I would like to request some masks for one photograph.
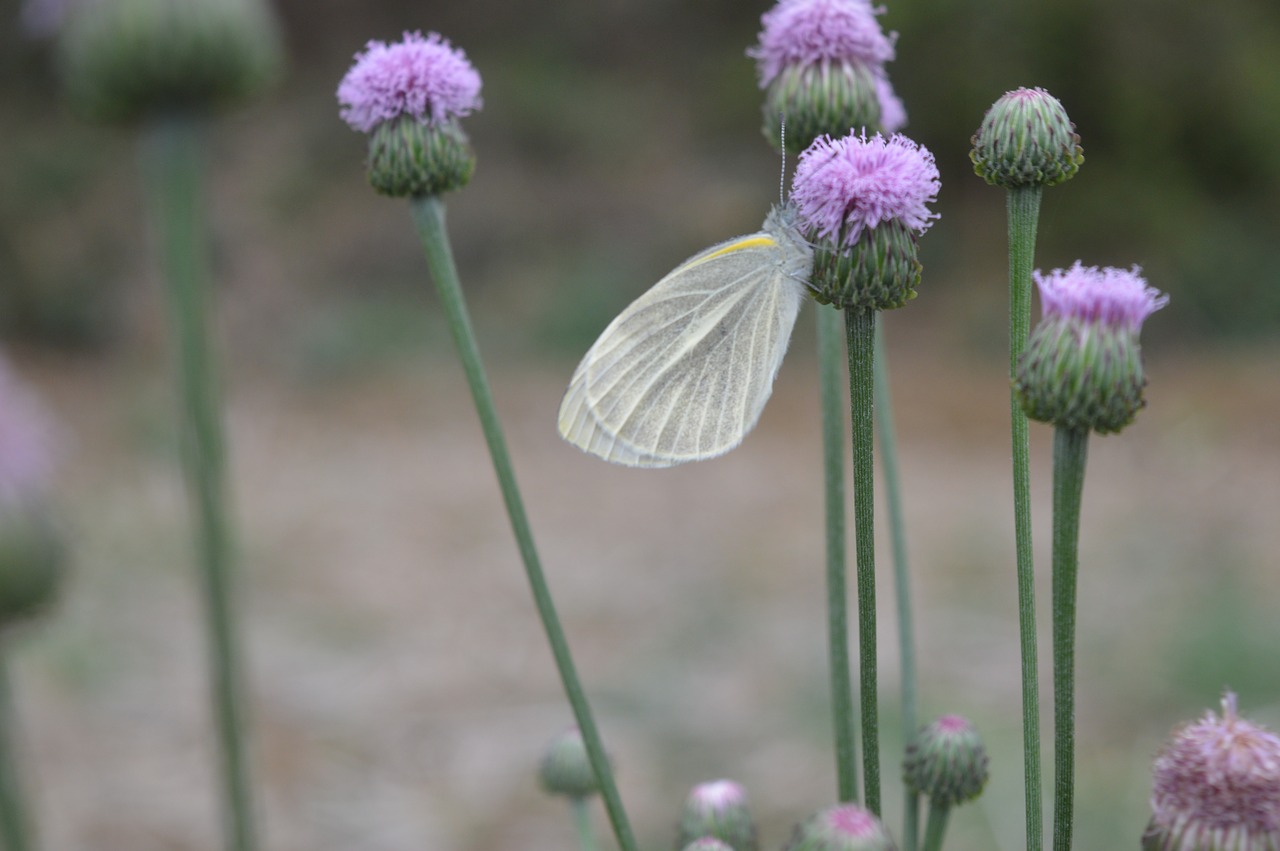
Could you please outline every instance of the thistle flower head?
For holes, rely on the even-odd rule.
[[[1221,718],[1210,712],[1200,721],[1177,729],[1158,755],[1153,767],[1152,819],[1143,837],[1143,851],[1269,851],[1280,846],[1280,736],[1237,716],[1236,696],[1229,692],[1223,697]]]
[[[762,29],[758,46],[748,50],[748,55],[756,60],[761,88],[767,87],[786,67],[816,65],[820,63],[854,63],[875,68],[893,59],[896,34],[887,37],[875,19],[882,10],[875,9],[868,0],[783,0],[762,16]]]
[[[475,155],[458,119],[481,107],[481,78],[462,52],[437,33],[422,34],[406,32],[401,42],[391,44],[371,40],[339,84],[337,92],[341,117],[355,130],[370,133],[368,168],[370,182],[377,191],[395,197],[420,197],[434,195],[465,186],[474,171]]]
[[[736,851],[732,846],[714,837],[708,836],[704,836],[693,840],[680,846],[681,851]]]
[[[896,219],[920,234],[938,217],[926,206],[935,200],[940,187],[939,173],[932,154],[926,149],[902,135],[866,137],[865,133],[836,139],[826,136],[820,137],[801,155],[794,178],[791,200],[797,206],[802,227],[821,239],[836,240],[848,246],[856,242],[865,230]]]
[[[929,797],[932,806],[950,807],[973,799],[979,796],[988,778],[988,757],[978,732],[968,720],[958,715],[945,715],[923,728],[914,742],[909,745],[904,762],[904,779],[910,788]]]
[[[165,113],[205,111],[247,97],[274,76],[282,61],[282,43],[270,6],[263,0],[68,0],[31,5],[32,25],[60,26],[59,51],[65,88],[73,107],[91,119],[126,122]]]
[[[1147,317],[1167,304],[1168,297],[1146,283],[1136,266],[1126,270],[1109,267],[1086,267],[1078,260],[1069,270],[1056,269],[1045,275],[1038,270],[1032,273],[1039,289],[1044,318],[1068,318],[1117,326],[1137,333]]]
[[[796,207],[799,227],[815,245],[814,271],[811,280],[818,301],[839,307],[875,310],[899,307],[914,297],[921,269],[917,256],[917,238],[937,216],[928,209],[941,185],[932,153],[903,136],[882,137],[851,134],[837,141],[823,135],[802,153],[794,176],[791,200]]]
[[[340,83],[337,92],[341,117],[355,130],[368,133],[380,124],[402,116],[409,116],[422,123],[440,124],[467,115],[481,107],[481,78],[463,52],[437,33],[406,32],[400,42],[390,44],[371,40]]]
[[[798,826],[786,851],[895,851],[896,847],[882,823],[870,812],[855,804],[842,804],[819,812]]]
[[[1146,284],[1137,267],[1127,270],[1083,266],[1078,260],[1070,269],[1034,274],[1042,296],[1043,318],[1032,333],[1018,365],[1014,388],[1028,417],[1067,428],[1090,429],[1104,434],[1118,431],[1130,423],[1144,404],[1143,393],[1145,385],[1138,334],[1145,317],[1167,304],[1168,298]]]
[[[851,127],[892,132],[905,124],[905,112],[889,86],[883,64],[894,57],[894,36],[886,36],[875,19],[879,11],[866,0],[783,0],[763,16],[759,45],[747,51],[756,61],[761,88],[765,90],[763,134],[775,148],[782,137],[781,126],[785,122],[787,150],[796,154],[822,134],[843,133]]]
[[[599,785],[579,729],[575,726],[566,730],[554,738],[548,746],[539,768],[539,779],[544,790],[551,794],[577,799],[587,798],[598,793]]]
[[[721,779],[696,785],[686,797],[680,823],[678,845],[683,846],[700,837],[712,837],[721,841],[735,851],[755,851],[757,846],[755,826],[750,813],[746,790],[734,781]]]
[[[1004,95],[989,109],[972,141],[971,157],[976,173],[989,183],[1009,188],[1028,186],[1050,186],[1064,182],[1074,176],[1084,159],[1075,129],[1060,101],[1042,89],[1019,88]]]

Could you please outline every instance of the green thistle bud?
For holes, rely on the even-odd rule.
[[[896,851],[896,847],[883,825],[872,813],[855,804],[842,804],[817,813],[798,826],[785,851]]]
[[[797,155],[820,135],[862,127],[877,128],[881,120],[881,106],[875,75],[870,67],[856,62],[821,62],[813,64],[787,66],[767,87],[765,94],[762,133],[775,148],[783,136],[783,121],[785,125],[786,150]]]
[[[973,147],[970,156],[977,174],[989,183],[1007,188],[1056,185],[1073,177],[1084,160],[1079,138],[1061,103],[1042,89],[1021,88],[1004,95],[989,109],[972,141]]]
[[[713,837],[708,836],[699,838],[689,842],[681,847],[681,851],[736,851],[733,847],[720,840]]]
[[[539,768],[539,778],[542,786],[549,794],[578,799],[588,798],[598,793],[599,785],[578,727],[572,727],[555,737],[550,743]]]
[[[904,780],[911,789],[928,797],[933,807],[949,807],[972,800],[980,795],[988,778],[988,758],[981,740],[975,728],[963,717],[947,714],[922,729],[917,738],[908,748],[904,762]]]
[[[61,539],[47,521],[34,510],[12,506],[4,509],[0,522],[0,629],[7,629],[16,624],[44,614],[56,603],[66,571],[65,550]]]
[[[718,780],[695,786],[686,798],[681,819],[677,847],[685,847],[699,837],[707,837],[722,841],[733,851],[754,851],[757,847],[756,828],[750,814],[745,789],[731,780]]]
[[[842,309],[881,310],[901,307],[917,296],[916,288],[921,278],[923,266],[918,259],[918,243],[915,230],[895,218],[874,228],[864,228],[857,240],[847,244],[840,238],[833,243],[825,240],[816,243],[811,284],[815,287],[814,298],[821,303],[830,304]]]
[[[1045,317],[1033,331],[1018,365],[1014,388],[1027,417],[1066,428],[1113,433],[1129,424],[1144,404],[1145,380],[1138,337],[1143,320],[1166,303],[1167,298],[1145,284],[1136,267],[1131,271],[1109,268],[1083,267],[1078,261],[1070,270],[1054,270],[1049,276],[1036,272]]]
[[[268,6],[257,0],[87,0],[71,8],[59,44],[66,90],[74,107],[91,119],[124,122],[159,113],[203,111],[240,99],[256,91],[275,74],[283,59],[278,27]]]
[[[394,197],[419,197],[433,195],[460,188],[468,182],[475,168],[475,157],[468,138],[458,122],[452,120],[437,124],[422,122],[412,116],[405,115],[379,124],[372,132],[369,139],[368,175],[371,185],[380,193]]]

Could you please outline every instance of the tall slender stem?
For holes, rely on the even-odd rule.
[[[848,626],[848,597],[846,583],[846,542],[844,480],[845,437],[844,428],[840,313],[836,310],[818,304],[816,312],[825,481],[826,572],[830,678],[839,801],[855,802],[858,796],[857,755]]]
[[[1084,429],[1059,427],[1055,431],[1054,451],[1052,583],[1054,668],[1055,769],[1054,851],[1070,851],[1072,838],[1074,791],[1074,661],[1079,524],[1087,451],[1088,431]]]
[[[577,797],[570,800],[571,813],[578,839],[580,851],[596,851],[597,847],[594,833],[592,829],[590,817],[590,798]]]
[[[905,746],[911,744],[918,732],[917,700],[917,682],[913,618],[896,440],[893,418],[885,345],[884,317],[875,328],[874,399],[876,431],[885,486],[886,507],[890,526],[900,659],[902,726]],[[904,824],[903,851],[916,851],[918,843],[919,811],[919,797],[909,785],[904,783]]]
[[[202,128],[196,119],[174,116],[153,125],[146,141],[144,165],[148,171],[153,223],[158,232],[179,359],[179,382],[185,421],[183,439],[188,484],[197,526],[196,533],[208,633],[214,716],[220,743],[227,848],[249,851],[257,847],[247,741],[245,701],[237,620],[232,531],[225,496],[225,457],[216,369],[208,325],[210,292],[203,214]]]
[[[1021,654],[1027,851],[1040,851],[1043,842],[1042,787],[1040,756],[1040,719],[1034,576],[1031,525],[1028,423],[1015,394],[1011,391],[1011,430],[1016,550],[1016,564]],[[1025,347],[1030,331],[1030,288],[1042,187],[1009,189],[1007,199],[1009,247],[1010,335],[1010,379],[1016,374],[1017,362]]]
[[[470,389],[537,608],[568,698],[599,784],[603,801],[619,846],[624,851],[636,851],[636,846],[595,721],[583,690],[535,548],[532,535],[485,373],[459,281],[445,227],[445,207],[437,196],[412,199],[411,209],[427,259]]]
[[[847,308],[845,313],[849,370],[853,455],[853,477],[856,563],[859,629],[861,717],[862,722],[865,805],[873,814],[880,816],[880,789],[875,586],[873,438],[874,428],[874,346],[876,311]]]
[[[17,721],[11,690],[10,676],[6,647],[0,646],[0,836],[7,851],[28,851],[34,847],[21,785],[18,748],[19,737],[16,731]]]
[[[951,808],[947,806],[938,806],[931,804],[929,810],[926,827],[926,831],[922,851],[941,851]]]

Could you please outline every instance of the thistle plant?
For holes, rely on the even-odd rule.
[[[1043,316],[1018,363],[1013,392],[1028,417],[1055,425],[1052,572],[1055,748],[1054,849],[1065,851],[1071,847],[1074,798],[1074,659],[1079,522],[1089,432],[1114,433],[1130,423],[1143,404],[1144,378],[1138,336],[1144,320],[1169,301],[1142,278],[1137,270],[1085,267],[1079,261],[1069,269],[1034,275],[1041,294]]]
[[[855,804],[840,804],[815,814],[799,825],[785,851],[896,851],[896,846],[879,818],[868,810]]]
[[[906,124],[906,110],[890,84],[884,64],[893,58],[896,35],[885,35],[875,18],[881,11],[863,0],[785,0],[763,15],[759,44],[747,53],[757,60],[758,78],[765,93],[764,136],[782,152],[801,152],[822,135],[841,136],[853,127],[893,133]],[[857,799],[856,748],[854,743],[852,682],[849,668],[845,563],[844,436],[839,317],[834,311],[817,310],[816,324],[823,434],[829,662],[839,798],[844,802]],[[881,445],[893,542],[899,623],[903,725],[908,731],[916,728],[914,645],[903,527],[882,325],[875,331],[874,409]],[[907,848],[914,849],[917,814],[916,799],[909,793],[904,816]]]
[[[940,851],[950,811],[954,806],[976,799],[981,793],[988,778],[988,760],[984,746],[975,728],[967,719],[956,715],[945,715],[923,728],[908,746],[903,767],[904,779],[907,787],[929,799],[929,814],[923,846],[924,851]]]
[[[27,851],[36,847],[31,814],[25,804],[20,766],[20,735],[9,670],[9,657],[15,636],[28,625],[48,612],[56,602],[66,574],[65,547],[51,515],[48,490],[58,449],[54,421],[35,394],[20,382],[7,363],[0,359],[0,836],[7,851]]]
[[[1030,331],[1030,289],[1042,188],[1070,180],[1083,161],[1078,137],[1060,102],[1042,89],[1022,88],[1006,93],[988,110],[974,138],[970,156],[978,176],[1007,190],[1009,270],[1009,368],[1012,381]],[[1038,851],[1042,846],[1039,686],[1035,616],[1034,570],[1031,530],[1029,443],[1027,421],[1015,393],[1010,402],[1016,559],[1022,680],[1026,830],[1028,851]]]
[[[758,847],[756,826],[750,812],[746,790],[734,781],[722,779],[698,784],[687,795],[680,821],[677,848],[684,847],[700,838],[709,837],[719,840],[734,851],[755,851]]]
[[[815,246],[814,272],[811,281],[815,299],[845,312],[853,442],[853,470],[860,662],[860,686],[865,804],[872,813],[880,812],[876,624],[873,463],[874,340],[877,312],[902,306],[914,297],[922,268],[917,258],[917,238],[937,216],[926,207],[935,199],[941,183],[931,153],[902,136],[868,138],[865,134],[836,139],[821,137],[800,155],[790,198],[797,208],[801,229]]]
[[[474,154],[459,120],[481,107],[481,78],[464,53],[438,34],[406,33],[399,43],[368,42],[336,90],[341,116],[353,129],[370,134],[368,172],[371,185],[381,194],[407,199],[474,402],[536,606],[616,838],[622,851],[635,851],[635,842],[590,708],[580,681],[538,556],[469,315],[445,227],[443,193],[465,187],[474,169]]]
[[[1153,768],[1152,817],[1142,837],[1142,851],[1267,851],[1280,847],[1280,737],[1263,727],[1238,716],[1236,695],[1228,691],[1223,698],[1221,717],[1209,711],[1202,720],[1176,729],[1156,757]]]
[[[259,91],[281,65],[280,40],[270,8],[261,0],[79,0],[68,5],[59,38],[63,82],[73,107],[90,119],[142,126],[142,154],[152,226],[158,238],[178,356],[184,458],[196,535],[208,634],[213,711],[219,743],[226,842],[230,849],[249,851],[257,847],[237,606],[232,523],[227,499],[226,462],[215,354],[209,328],[211,295],[203,193],[205,121],[213,111]]]
[[[578,727],[572,727],[554,738],[547,748],[539,767],[538,776],[541,786],[549,795],[568,798],[572,818],[577,832],[581,851],[593,851],[597,846],[591,826],[588,807],[590,799],[599,793],[600,785]]]

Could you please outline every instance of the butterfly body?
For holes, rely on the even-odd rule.
[[[604,331],[576,369],[560,409],[559,426],[563,438],[583,450],[614,463],[642,467],[665,467],[718,456],[738,445],[756,423],[769,396],[803,300],[812,263],[812,250],[792,222],[789,208],[771,210],[760,232],[726,241],[690,257],[631,304]]]

